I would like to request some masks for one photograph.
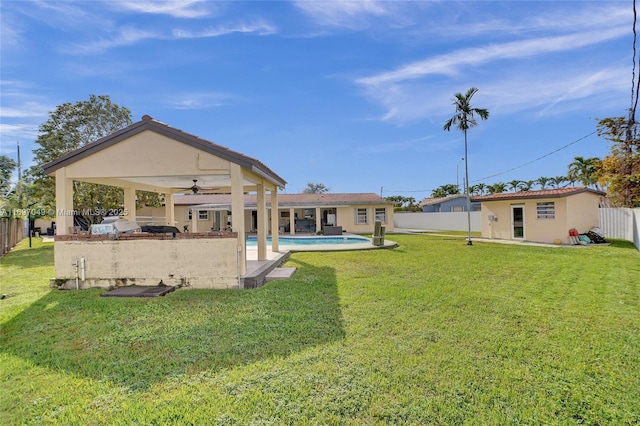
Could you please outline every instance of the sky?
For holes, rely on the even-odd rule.
[[[88,100],[90,95],[108,95],[114,103],[129,109],[135,122],[148,115],[171,126],[259,160],[288,182],[284,193],[302,193],[308,182],[324,184],[332,193],[373,192],[383,196],[428,197],[435,188],[447,184],[464,185],[464,137],[460,130],[443,131],[443,124],[455,114],[454,95],[477,87],[471,106],[489,109],[490,117],[468,131],[469,183],[495,183],[565,175],[574,157],[603,157],[611,150],[608,141],[596,135],[597,119],[626,115],[630,107],[633,78],[633,3],[629,1],[330,1],[54,1],[1,1],[0,6],[1,43],[0,153],[16,159],[19,142],[24,169],[31,166],[39,126],[59,104]]]

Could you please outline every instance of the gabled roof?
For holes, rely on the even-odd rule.
[[[231,150],[227,148],[172,127],[145,114],[141,121],[137,122],[77,149],[42,166],[46,175],[50,175],[58,169],[73,163],[140,133],[148,130],[167,137],[228,161],[235,163],[263,177],[282,188],[286,185],[286,181],[261,162],[253,158]]]
[[[473,196],[471,201],[480,201],[478,202],[505,200],[532,199],[541,198],[560,198],[575,195],[580,193],[587,192],[602,196],[607,195],[603,192],[582,186],[580,187],[570,187],[548,190],[524,191],[508,193],[499,193],[481,196]]]
[[[385,199],[374,193],[337,193],[333,194],[278,194],[278,205],[280,208],[287,207],[333,207],[355,205],[368,205],[372,204],[385,205],[390,205],[391,203]],[[178,195],[174,196],[174,205],[186,205],[190,206],[199,205],[211,205],[226,206],[231,204],[231,195],[227,194],[199,194],[195,195]],[[244,199],[245,207],[255,206],[257,203],[257,195],[253,194],[245,194]],[[270,206],[270,197],[266,196],[266,203]]]

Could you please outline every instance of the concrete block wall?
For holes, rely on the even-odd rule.
[[[147,238],[135,238],[114,240],[113,238],[94,238],[81,240],[56,240],[54,248],[55,276],[51,286],[76,289],[76,269],[74,265],[75,260],[85,259],[84,280],[78,279],[78,288],[102,287],[108,288],[126,285],[157,285],[161,282],[166,285],[196,288],[223,289],[238,287],[238,255],[236,238],[155,239]],[[78,274],[81,279],[82,271],[79,266]]]

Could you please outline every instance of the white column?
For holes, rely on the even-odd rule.
[[[124,193],[124,209],[126,213],[125,218],[130,221],[136,221],[136,192],[135,188],[131,187],[123,187]]]
[[[321,230],[321,212],[319,207],[316,207],[315,210],[315,217],[316,229],[316,233]]]
[[[258,251],[258,261],[267,260],[266,242],[267,234],[266,202],[264,185],[261,183],[257,185],[257,229]]]
[[[192,208],[191,213],[192,218],[191,221],[191,232],[193,233],[197,233],[198,231],[197,226],[197,222],[199,213],[198,210],[193,210]]]
[[[279,227],[280,215],[279,211],[278,200],[277,187],[271,191],[271,198],[270,202],[271,208],[271,225],[272,247],[272,252],[276,252],[279,251]]]
[[[169,226],[176,226],[175,219],[175,210],[173,194],[170,192],[164,192],[165,202],[165,224]]]
[[[66,168],[63,167],[55,171],[56,201],[56,231],[57,235],[66,235],[70,233],[69,228],[73,226],[73,180],[66,177]]]
[[[245,231],[244,212],[244,199],[243,190],[244,186],[243,177],[241,166],[233,163],[230,166],[231,189],[232,199],[232,230],[238,234],[239,269],[240,275],[246,275],[247,268],[246,261]]]
[[[290,208],[289,210],[290,226],[290,234],[293,235],[295,234],[295,210],[294,208]]]

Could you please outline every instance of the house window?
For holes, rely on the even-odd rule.
[[[537,219],[555,219],[555,202],[538,202],[536,208]]]
[[[209,211],[203,211],[198,211],[198,220],[203,221],[208,221],[209,219]],[[192,210],[188,210],[187,213],[187,220],[192,220]]]
[[[386,208],[375,208],[375,220],[379,220],[383,223],[381,224],[385,224],[387,223],[386,212]]]
[[[451,211],[454,212],[462,212],[464,211],[464,207],[462,206],[452,206]]]
[[[356,211],[356,224],[366,224],[368,223],[367,210],[366,208],[357,208]]]

